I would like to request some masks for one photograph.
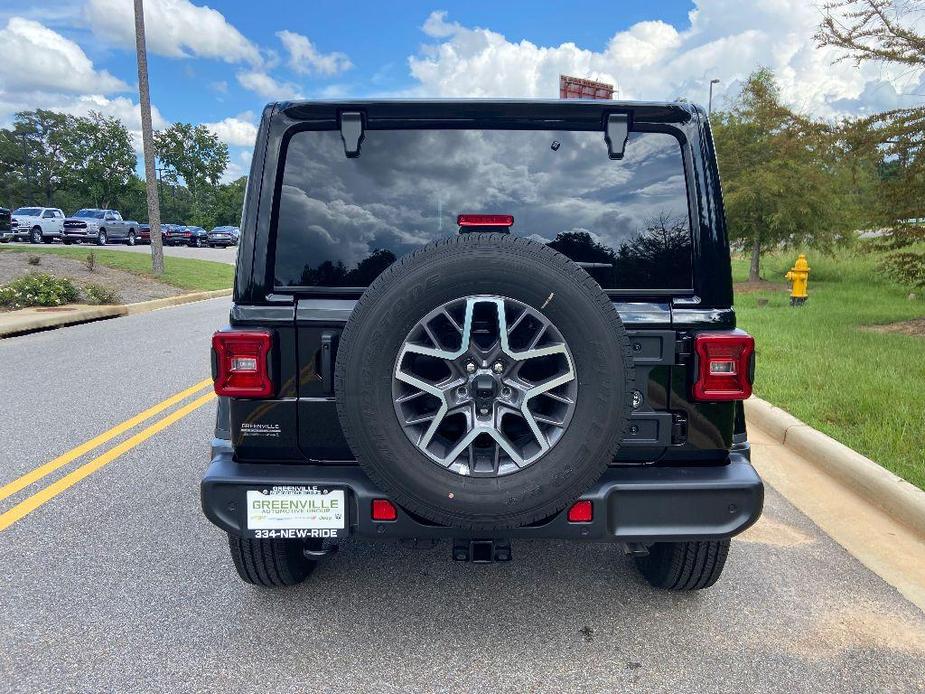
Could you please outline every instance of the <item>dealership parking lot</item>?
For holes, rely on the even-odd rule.
[[[234,265],[236,260],[238,246],[231,246],[224,248],[197,248],[186,246],[164,246],[164,252],[165,256],[192,258],[221,262]],[[132,247],[122,244],[108,244],[104,246],[89,245],[83,246],[71,246],[71,248],[80,247],[86,247],[87,249],[102,248],[109,250],[122,250],[128,252],[150,254],[150,245],[137,245]],[[9,242],[8,246],[30,247],[29,242]],[[48,246],[40,245],[35,245],[37,250]],[[62,244],[54,244],[56,248]]]
[[[452,563],[448,547],[349,542],[302,586],[268,593],[238,581],[221,534],[201,516],[197,482],[205,466],[214,410],[207,379],[209,335],[226,320],[229,303],[224,299],[0,341],[0,370],[7,403],[18,403],[0,419],[0,485],[7,484],[170,396],[193,387],[193,393],[138,427],[176,418],[142,442],[131,428],[0,502],[0,526],[15,508],[21,516],[0,532],[0,668],[6,688],[16,691],[135,691],[262,690],[497,691],[912,691],[925,687],[925,616],[840,547],[771,488],[763,520],[734,543],[725,574],[716,586],[700,594],[668,594],[648,589],[616,547],[552,542],[516,542],[513,563],[482,566]],[[80,354],[108,355],[77,370],[73,359]],[[37,391],[31,362],[52,374]],[[99,463],[107,450],[121,446],[126,450]]]

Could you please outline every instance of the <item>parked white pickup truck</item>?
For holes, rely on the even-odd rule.
[[[63,224],[65,216],[60,208],[33,207],[21,207],[14,210],[11,218],[16,221],[15,230],[15,237],[19,240],[28,240],[32,243],[50,243],[56,239],[61,239],[63,232]]]

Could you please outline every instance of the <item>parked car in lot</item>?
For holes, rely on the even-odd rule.
[[[165,246],[174,246],[187,245],[187,237],[185,235],[186,225],[166,223],[161,225],[162,235],[162,241]]]
[[[120,242],[132,246],[137,244],[139,223],[133,220],[123,220],[121,213],[115,210],[88,208],[77,211],[74,215],[65,219],[63,225],[64,229],[63,240],[65,244],[89,242],[104,245],[111,241]]]
[[[238,242],[240,230],[235,226],[217,226],[210,231],[208,235],[208,245],[211,247],[219,247],[236,246]]]
[[[164,225],[168,228],[163,232],[164,245],[179,246],[202,247],[207,245],[208,237],[208,233],[205,229],[201,227],[182,225]]]
[[[0,243],[7,243],[13,239],[13,232],[11,215],[11,211],[7,208],[0,207]]]
[[[150,224],[148,223],[140,223],[139,226],[137,243],[147,245],[151,244]],[[172,229],[182,226],[168,223],[161,223],[160,227],[162,236],[162,243],[165,245],[172,245],[168,243],[168,235]]]
[[[15,236],[18,240],[27,240],[34,244],[43,243],[50,243],[62,237],[63,224],[65,217],[61,209],[57,208],[37,207],[19,207],[12,212],[12,218],[17,222]]]
[[[248,182],[229,327],[213,334],[212,371],[218,403],[210,465],[200,487],[205,515],[228,535],[230,557],[242,580],[265,587],[298,584],[342,538],[449,540],[454,561],[509,561],[514,538],[614,543],[633,559],[649,584],[668,590],[699,590],[713,585],[723,571],[732,538],[753,524],[763,511],[763,485],[750,460],[743,404],[753,388],[754,339],[736,326],[729,242],[709,121],[703,108],[684,102],[456,100],[282,103],[265,108],[256,146],[258,167]],[[438,142],[441,166],[430,166]]]
[[[187,244],[192,247],[205,247],[208,243],[208,231],[202,227],[196,226],[187,226],[184,231],[184,235],[187,240]],[[189,237],[185,235],[189,233]]]

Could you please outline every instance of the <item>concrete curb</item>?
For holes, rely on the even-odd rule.
[[[899,522],[904,524],[920,534],[925,536],[925,492],[885,469],[873,461],[808,425],[786,412],[757,397],[753,397],[745,402],[746,415],[749,422],[757,426],[774,439],[834,478],[851,488],[863,498],[879,508]]]
[[[82,305],[63,307],[61,312],[43,310],[39,307],[19,310],[0,315],[0,338],[15,336],[41,330],[50,329],[105,319],[144,313],[164,308],[231,295],[231,289],[197,292],[132,304],[109,306],[96,306]]]
[[[163,308],[222,297],[231,296],[233,290],[229,289],[198,292],[131,304],[124,305],[125,313],[122,315],[132,315],[149,312]]]

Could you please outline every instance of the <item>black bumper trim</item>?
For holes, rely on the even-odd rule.
[[[497,537],[589,540],[603,542],[651,542],[722,539],[742,532],[759,518],[763,505],[764,491],[762,481],[745,456],[733,450],[727,465],[704,467],[611,467],[581,498],[593,501],[594,519],[591,523],[568,523],[565,510],[541,523],[489,533]],[[245,527],[245,490],[278,485],[312,486],[347,489],[349,517],[347,531],[342,534],[379,538],[482,538],[487,532],[433,525],[400,509],[397,521],[375,522],[370,518],[371,499],[385,497],[358,466],[254,464],[235,463],[229,446],[213,446],[213,459],[201,483],[201,501],[206,516],[218,527],[234,535],[254,536]]]

